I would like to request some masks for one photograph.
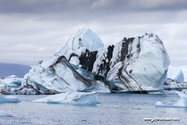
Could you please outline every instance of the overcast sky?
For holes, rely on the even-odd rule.
[[[124,37],[128,37],[141,36],[145,33],[156,33],[163,42],[170,57],[171,65],[177,66],[182,65],[187,65],[187,0],[0,0],[0,62],[7,63],[13,63],[29,65],[37,65],[38,61],[51,59],[57,47],[62,46],[71,35],[76,33],[81,27],[89,28],[97,34],[99,35],[105,46],[119,42]]]

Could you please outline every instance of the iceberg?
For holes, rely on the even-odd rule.
[[[20,102],[20,99],[17,97],[12,96],[8,96],[4,97],[5,96],[0,95],[0,103],[15,103]]]
[[[159,102],[159,101],[155,103],[155,106],[162,107],[168,107],[181,108],[186,108],[187,106],[187,95],[185,93],[177,91],[176,93],[179,95],[180,99],[176,102],[173,104],[165,104],[161,102]]]
[[[64,93],[53,95],[51,95],[41,99],[38,99],[31,102],[36,103],[48,103],[63,104],[78,105],[95,105],[96,103],[97,98],[98,94],[92,92],[92,93],[76,92],[67,92],[69,93]]]
[[[11,76],[1,79],[0,80],[0,93],[4,94],[19,95],[29,95],[46,94],[54,94],[59,93],[54,90],[49,90],[44,88],[46,87],[39,87],[42,89],[38,90],[36,89],[31,85],[27,84],[27,81],[23,78],[19,78],[14,75],[11,75]],[[39,84],[38,86],[40,86]]]
[[[57,59],[56,59],[48,65],[47,66],[42,63],[41,65],[33,67],[28,74],[25,75],[25,78],[27,82],[27,84],[31,85],[37,90],[47,89],[48,90],[54,90],[61,93],[64,92],[86,91],[91,91],[99,86],[100,86],[96,80],[89,79],[83,76],[77,72],[74,68],[68,61],[64,56],[61,56]],[[46,64],[49,64],[47,63],[43,62]]]
[[[110,69],[107,74],[107,80],[111,82],[109,82],[109,87],[111,91],[112,92],[116,92],[137,91],[156,91],[161,90],[163,85],[165,81],[166,80],[168,67],[170,63],[170,60],[168,55],[161,40],[159,39],[157,35],[153,34],[146,34],[140,37],[130,38],[129,39],[125,38],[114,46],[113,54],[112,58],[110,62]]]
[[[17,116],[10,111],[5,112],[5,111],[0,110],[0,117],[14,117]]]
[[[184,76],[184,81],[187,81],[187,66],[179,66],[180,70],[181,68]]]
[[[169,68],[170,60],[167,51],[166,51],[162,42],[157,35],[153,34],[147,34],[147,33],[140,37],[125,38],[114,46],[108,46],[108,48],[98,51],[90,51],[85,48],[80,48],[81,52],[78,52],[78,54],[71,55],[70,60],[74,57],[78,57],[75,59],[80,61],[72,61],[75,65],[81,68],[89,71],[94,74],[99,75],[99,80],[106,82],[111,92],[116,92],[139,91],[156,91],[161,90],[167,76],[168,66]]]
[[[167,77],[167,73],[170,62],[170,60],[162,42],[157,35],[150,33],[151,34],[146,33],[146,35],[129,38],[124,37],[120,42],[115,45],[108,46],[107,48],[103,49],[104,46],[99,36],[89,29],[87,28],[81,28],[76,34],[71,36],[67,41],[63,47],[59,47],[54,53],[54,57],[52,59],[45,61],[40,61],[37,66],[33,66],[31,70],[25,75],[23,80],[18,81],[14,82],[11,80],[7,83],[1,79],[0,83],[2,83],[0,86],[6,85],[5,87],[1,87],[1,92],[5,93],[16,94],[53,94],[71,92],[89,92],[93,91],[96,92],[100,91],[111,92],[130,92],[136,91],[140,92],[155,91],[161,90],[165,81]]]
[[[88,77],[92,74],[82,70],[79,67],[82,63],[84,59],[84,64],[86,64],[88,68],[86,69],[90,69],[90,67],[95,60],[90,58],[95,56],[97,54],[96,50],[101,50],[104,46],[101,40],[98,35],[97,36],[94,32],[87,28],[83,28],[77,32],[76,35],[72,36],[69,38],[64,46],[59,48],[55,51],[54,57],[50,60],[44,61],[40,61],[38,66],[33,66],[31,70],[24,76],[25,82],[25,84],[33,86],[33,88],[39,91],[46,91],[50,90],[51,91],[53,90],[60,93],[65,92],[86,91],[93,91],[91,90],[98,91],[104,91],[109,89],[103,86],[106,84],[102,83],[102,81],[98,81],[94,79],[94,75],[92,75],[93,77],[92,78]],[[83,57],[83,55],[88,56],[88,53],[92,55],[86,62]],[[102,89],[102,87],[104,87],[103,90]]]
[[[179,81],[180,82],[184,82],[184,76],[181,68],[177,67],[169,66],[168,71],[167,75],[168,73],[167,78],[168,78]]]
[[[187,95],[182,92],[177,91],[176,93],[178,94],[180,98],[173,106],[174,107],[187,107]]]
[[[158,100],[155,104],[155,106],[162,107],[169,107],[170,105],[165,104],[159,101]]]
[[[13,87],[15,88],[21,86],[19,85],[23,84],[24,80],[23,78],[18,78],[17,76],[13,75],[0,79],[0,83],[4,86]]]

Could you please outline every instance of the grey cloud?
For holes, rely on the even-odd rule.
[[[52,0],[54,1],[48,0],[34,0],[30,1],[26,0],[0,0],[0,12],[3,13],[49,13],[56,12],[71,11],[75,11],[75,13],[78,9],[80,11],[84,9],[85,9],[90,2],[86,0]]]
[[[156,33],[162,40],[170,56],[172,64],[176,65],[181,64],[185,65],[186,63],[185,54],[187,45],[183,44],[187,40],[186,36],[187,28],[187,8],[186,10],[187,1],[183,0],[29,0],[0,0],[0,47],[1,45],[0,54],[0,62],[18,63],[32,65],[37,64],[38,61],[52,58],[54,52],[56,48],[63,45],[69,37],[71,35],[76,33],[79,28],[88,27],[100,36],[105,45],[105,46],[119,42],[124,37],[130,37],[143,35],[146,32],[150,33],[151,32]]]
[[[26,0],[0,0],[0,13],[59,13],[68,12],[79,13],[92,13],[92,14],[100,12],[110,12],[111,14],[116,12],[121,13],[132,11],[148,11],[153,10],[157,11],[162,10],[186,10],[187,2],[186,0],[38,0],[34,0],[30,1]]]

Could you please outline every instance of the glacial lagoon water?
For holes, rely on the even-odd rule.
[[[157,94],[159,95],[137,94],[126,94],[104,93],[99,93],[98,98],[98,103],[94,106],[78,106],[57,104],[37,103],[31,103],[33,100],[41,98],[46,97],[46,95],[15,95],[22,100],[20,103],[10,103],[0,104],[0,110],[6,111],[10,111],[17,116],[15,117],[0,117],[0,125],[49,125],[47,124],[56,125],[65,125],[63,124],[72,125],[85,125],[89,124],[93,125],[97,124],[106,125],[138,125],[149,124],[154,125],[158,124],[165,125],[183,125],[187,124],[187,118],[186,120],[187,112],[187,108],[181,108],[159,107],[155,107],[154,103],[155,104],[158,100],[164,103],[171,102],[175,102],[179,99],[179,95],[163,95]],[[172,121],[174,120],[166,121],[153,121],[153,122],[143,120],[146,118],[177,118],[181,121]]]

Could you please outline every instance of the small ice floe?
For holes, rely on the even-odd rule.
[[[5,112],[5,111],[0,110],[0,117],[14,117],[17,116],[10,111]]]
[[[165,104],[161,103],[163,102],[157,101],[155,104],[155,106],[164,107],[168,107],[170,105]]]
[[[180,99],[178,101],[173,104],[169,105],[170,104],[165,104],[159,101],[155,103],[155,106],[162,107],[177,107],[181,108],[179,107],[186,108],[187,106],[187,95],[182,92],[177,91],[176,93],[179,95]]]
[[[51,95],[41,99],[38,99],[31,102],[36,103],[48,103],[63,104],[78,105],[95,105],[96,103],[97,98],[98,94],[93,92],[89,93],[81,92],[67,92],[69,93],[64,93],[53,95]]]
[[[5,96],[0,95],[0,103],[14,103],[22,101],[17,97],[12,96],[8,96],[4,97]]]

